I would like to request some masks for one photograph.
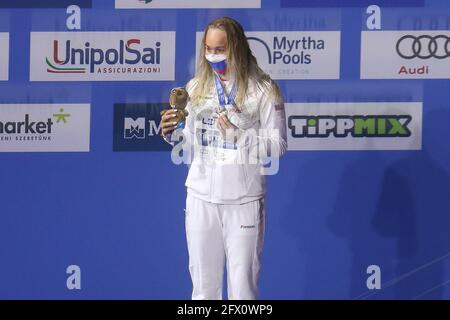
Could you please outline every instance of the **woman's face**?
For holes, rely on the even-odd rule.
[[[205,42],[205,54],[227,54],[228,50],[227,45],[227,35],[225,31],[215,28],[210,28],[207,32]]]

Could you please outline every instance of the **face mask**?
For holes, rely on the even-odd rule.
[[[227,65],[226,61],[227,57],[225,54],[206,54],[205,57],[214,71],[218,74],[220,75],[224,75],[226,73],[227,69]]]

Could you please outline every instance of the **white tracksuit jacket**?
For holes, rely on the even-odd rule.
[[[215,119],[213,115],[219,106],[216,89],[212,87],[203,106],[193,106],[190,101],[186,107],[189,113],[184,129],[182,131],[184,139],[183,149],[190,151],[192,161],[186,181],[187,192],[195,197],[211,203],[224,204],[241,204],[263,198],[266,190],[265,183],[265,175],[261,174],[262,164],[247,160],[250,149],[253,153],[257,150],[259,158],[281,156],[285,153],[287,145],[286,136],[285,111],[283,101],[276,101],[273,87],[269,92],[265,92],[250,79],[247,97],[240,109],[240,114],[229,110],[228,115],[229,120],[239,128],[246,138],[241,140],[234,146],[223,148],[223,141]],[[190,95],[196,84],[196,80],[192,79],[185,87]],[[227,82],[225,89],[227,94],[230,92],[232,84]]]
[[[261,174],[262,163],[255,161],[256,156],[273,158],[284,153],[286,149],[285,111],[282,101],[276,101],[273,89],[266,92],[256,87],[255,83],[250,81],[248,95],[239,114],[232,110],[227,111],[229,120],[238,127],[242,137],[237,143],[224,144],[214,116],[219,105],[216,90],[212,88],[203,106],[187,104],[188,115],[184,129],[172,133],[171,140],[179,141],[176,135],[181,132],[184,140],[173,147],[183,150],[184,154],[190,154],[191,162],[186,184],[188,194],[186,201],[186,232],[189,255],[189,268],[193,284],[192,299],[222,299],[223,265],[227,265],[228,299],[256,299],[258,294],[258,283],[265,226],[265,175]],[[192,79],[186,88],[190,95],[196,84]],[[228,95],[232,85],[227,84],[225,90]]]

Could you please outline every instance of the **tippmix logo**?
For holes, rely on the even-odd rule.
[[[325,138],[329,137],[344,138],[349,136],[356,137],[409,137],[411,132],[408,126],[412,119],[411,115],[344,115],[334,116],[330,115],[312,116],[293,115],[288,118],[288,127],[291,131],[292,137],[297,138],[310,137]]]
[[[109,33],[103,32],[56,33],[38,32],[33,32],[31,38],[31,48],[30,79],[36,81],[86,81],[95,80],[99,81],[140,80],[173,80],[174,76],[175,51],[175,37],[173,32],[145,32],[127,33],[113,32]]]
[[[286,106],[288,135],[288,146],[290,150],[416,150],[421,148],[422,124],[422,103],[293,103]]]

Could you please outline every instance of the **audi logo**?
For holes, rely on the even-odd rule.
[[[439,59],[444,59],[450,56],[450,37],[446,35],[436,35],[438,36],[423,35],[419,36],[405,35],[398,40],[396,46],[396,50],[399,56],[405,59],[411,59],[415,58],[426,59],[434,58]]]

